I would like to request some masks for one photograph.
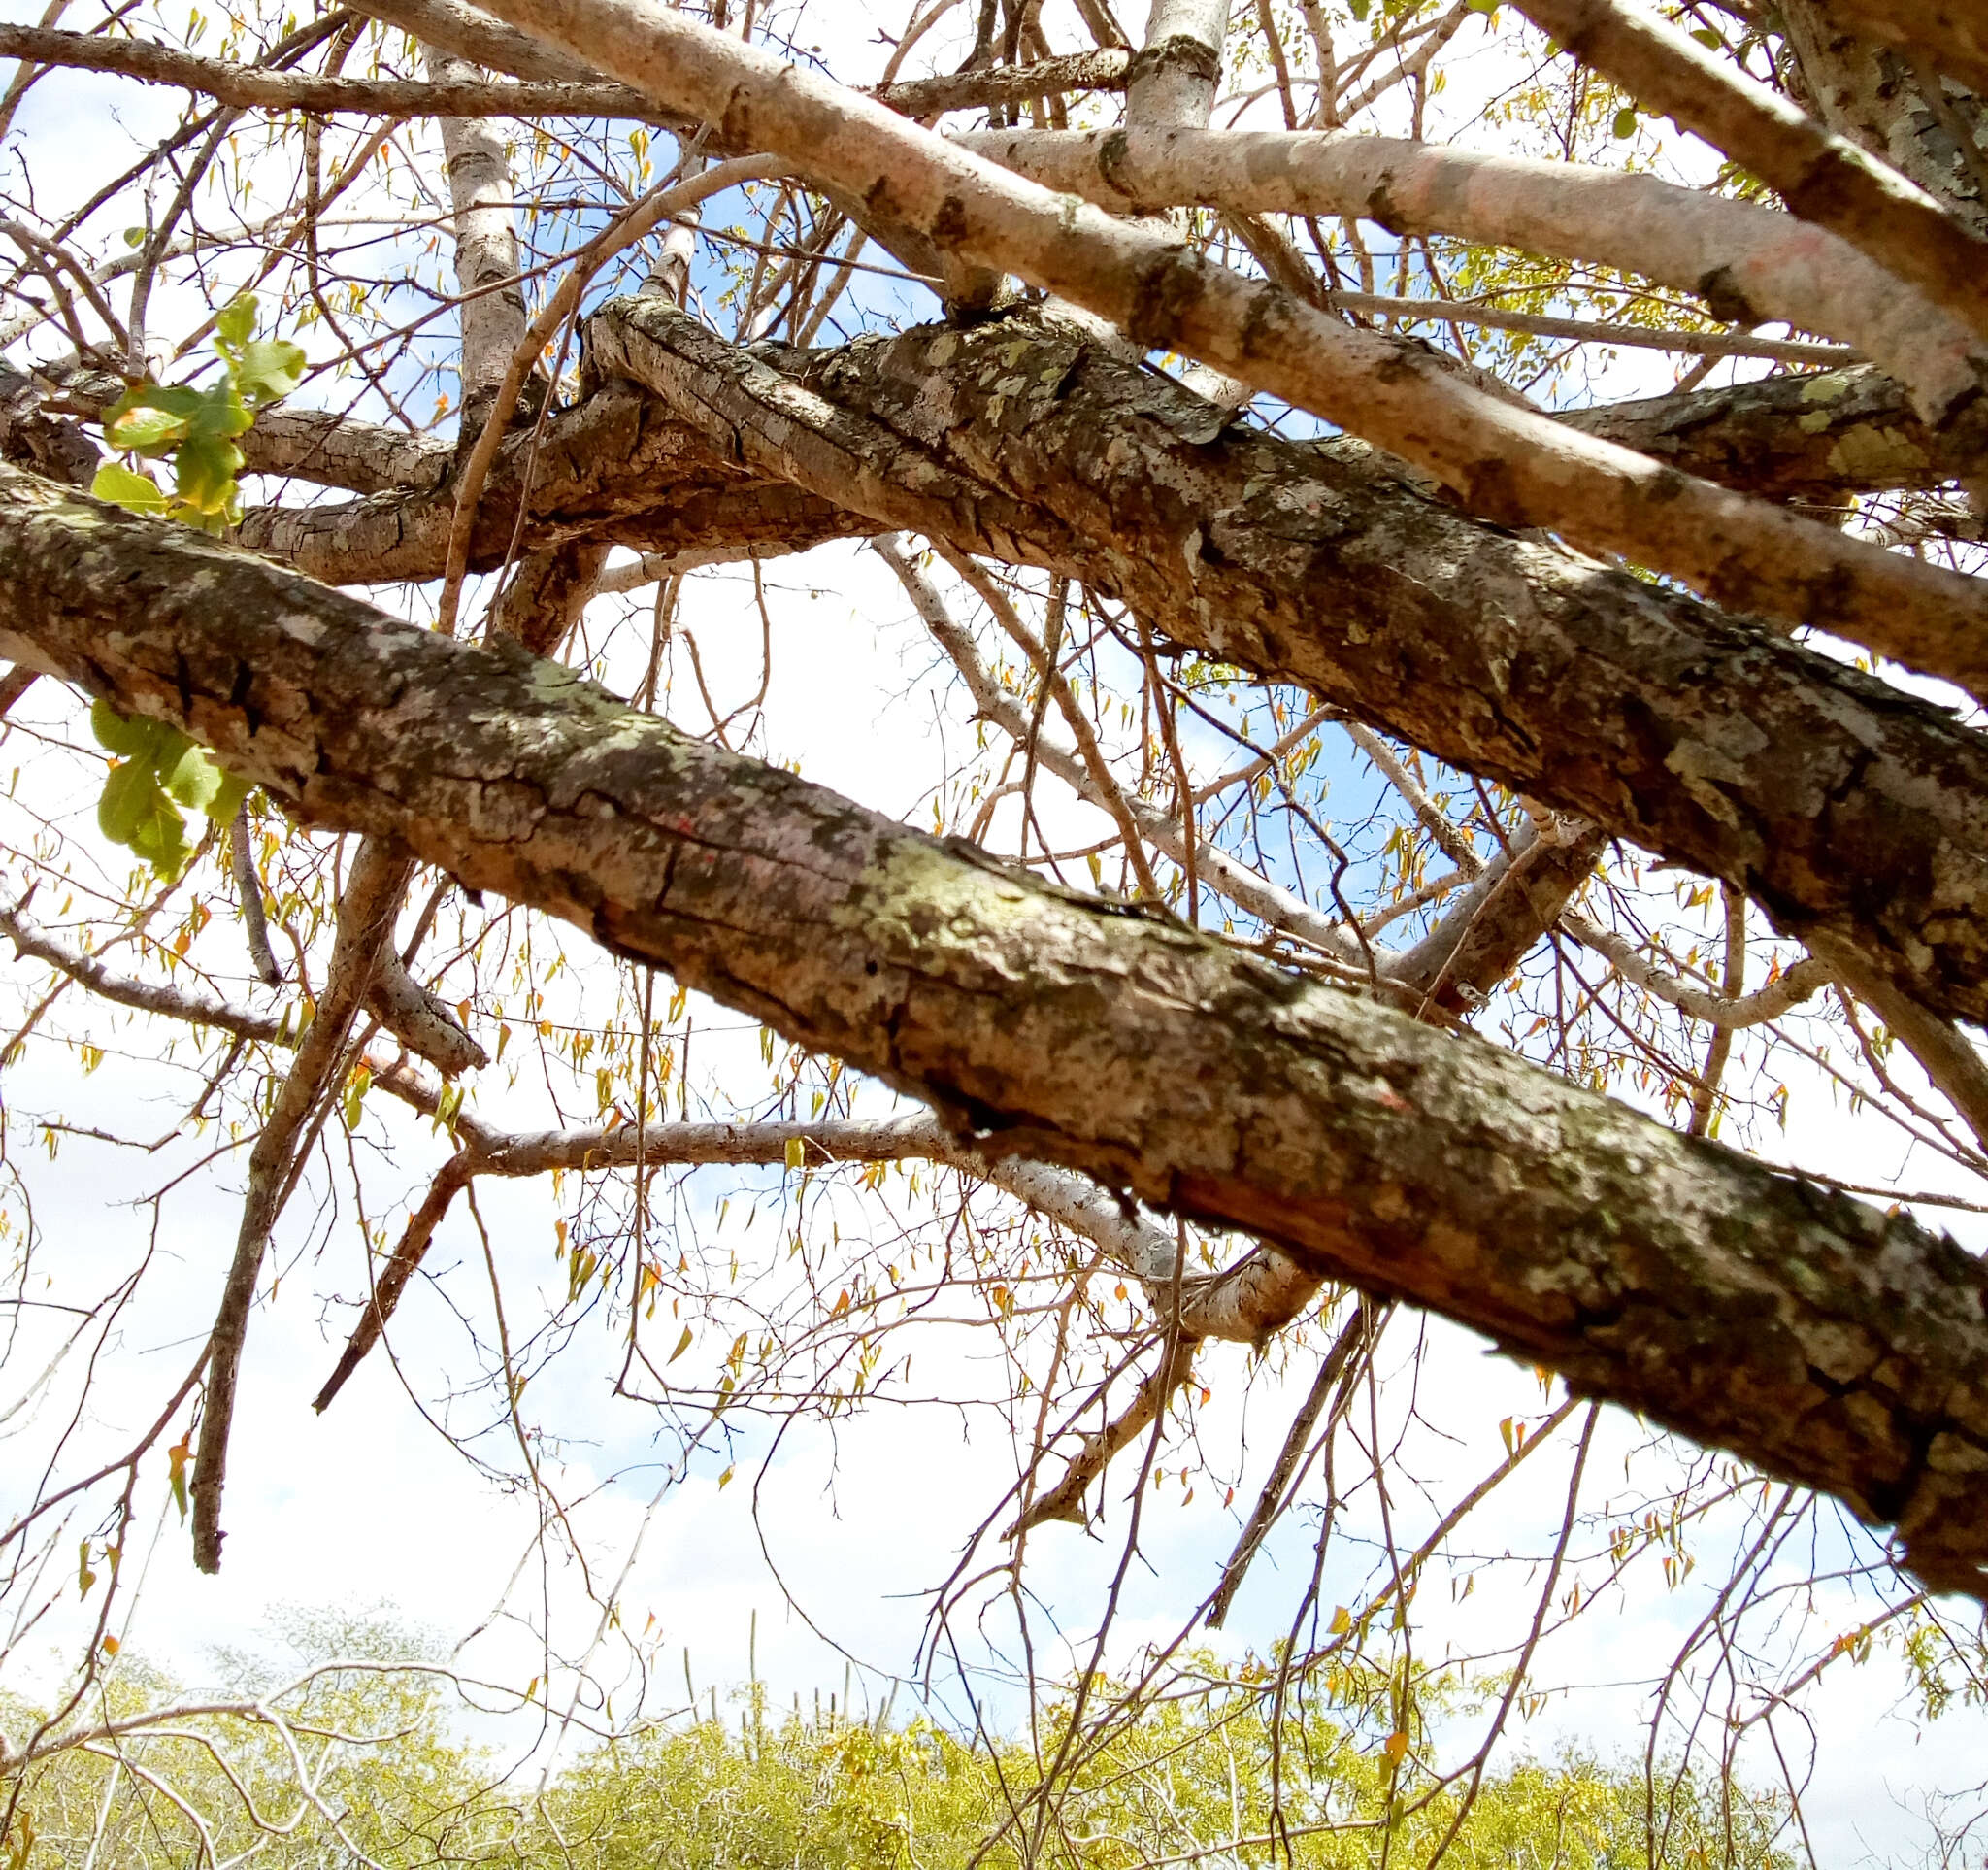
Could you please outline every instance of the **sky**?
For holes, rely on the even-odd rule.
[[[613,1345],[591,1324],[533,1402],[570,1431],[556,1467],[597,1583],[624,1576],[622,1625],[653,1644],[656,1678],[729,1701],[753,1665],[777,1705],[853,1687],[859,1706],[878,1707],[917,1665],[931,1592],[1013,1473],[1013,1453],[992,1413],[931,1407],[792,1430],[775,1447],[755,1428],[688,1461],[633,1412],[608,1407]],[[412,1403],[461,1350],[461,1329],[435,1292],[419,1289],[395,1326],[396,1368],[376,1357],[322,1419],[308,1406],[344,1334],[342,1316],[313,1302],[265,1306],[251,1332],[231,1471],[226,1563],[217,1580],[196,1574],[160,1473],[144,1477],[138,1582],[123,1603],[127,1643],[193,1681],[212,1673],[215,1647],[256,1640],[285,1607],[384,1607],[493,1683],[546,1672],[563,1692],[571,1666],[545,1668],[540,1632],[550,1626],[559,1654],[633,1684],[619,1639],[595,1643],[599,1614],[570,1560],[538,1565],[539,1509],[528,1492],[480,1472]],[[764,752],[867,803],[925,822],[930,791],[974,730],[958,686],[943,683],[901,589],[872,553],[836,545],[767,569],[773,653]],[[1916,1833],[1901,1800],[1981,1778],[1988,1727],[1978,1711],[1917,1722],[1884,1655],[1833,1668],[1809,1705],[1817,1767],[1806,1809],[1820,1861],[1913,1862]],[[1216,1398],[1202,1414],[1211,1463],[1235,1469],[1236,1506],[1176,1485],[1152,1495],[1117,1642],[1166,1641],[1214,1575],[1305,1381],[1248,1373],[1240,1348],[1216,1347],[1204,1373]],[[1636,1748],[1649,1684],[1705,1608],[1702,1593],[1655,1589],[1645,1575],[1635,1591],[1574,1621],[1541,1655],[1541,1677],[1569,1686],[1517,1729],[1521,1748]],[[159,1206],[149,1308],[129,1319],[80,1441],[111,1447],[193,1352],[238,1217],[228,1174],[189,1183]],[[1534,1374],[1492,1356],[1465,1332],[1434,1322],[1422,1344],[1426,1416],[1410,1464],[1429,1495],[1401,1502],[1410,1523],[1498,1458],[1501,1421],[1550,1407]],[[154,1158],[72,1137],[41,1189],[40,1227],[80,1284],[152,1224],[142,1200],[193,1152],[177,1145]],[[171,98],[63,77],[37,89],[17,127],[43,201],[83,191],[171,109]],[[11,1115],[49,1113],[138,1134],[175,1105],[179,1077],[118,1060],[87,1080],[63,1056],[34,1051],[7,1082]],[[1055,1525],[1037,1535],[1042,1614],[1078,1657],[1116,1557],[1123,1486],[1113,1478],[1104,1537]],[[716,696],[748,694],[758,680],[759,636],[748,581],[734,573],[695,582],[687,613]],[[1872,1181],[1939,1174],[1801,1081],[1789,1123],[1806,1154]],[[505,1290],[560,1289],[550,1188],[515,1183],[485,1198],[492,1252]],[[1568,1451],[1556,1445],[1528,1465],[1469,1530],[1475,1551],[1536,1551],[1550,1534]],[[1304,1526],[1290,1526],[1256,1567],[1221,1642],[1234,1654],[1281,1635],[1308,1553]],[[360,1131],[386,1183],[417,1187],[443,1147],[425,1128],[378,1114]],[[933,1333],[929,1388],[959,1398],[994,1395],[999,1379],[965,1334]],[[72,1371],[62,1368],[42,1408],[0,1422],[0,1498],[19,1498],[35,1448]],[[1668,1459],[1625,1417],[1606,1417],[1590,1462],[1603,1490]],[[70,1598],[14,1653],[21,1682],[56,1681],[87,1607]],[[1474,1622],[1517,1606],[1524,1581],[1487,1572],[1481,1594],[1426,1614],[1433,1640],[1468,1643]],[[333,1232],[296,1219],[280,1241],[280,1276],[336,1288]],[[550,1755],[538,1709],[487,1727],[538,1771]],[[1327,1604],[1356,1601],[1373,1559],[1350,1539],[1326,1579]],[[478,1090],[479,1108],[521,1123],[537,1109],[530,1083]],[[458,1216],[444,1233],[437,1262],[476,1273],[477,1233]],[[1373,785],[1349,758],[1331,775],[1351,817]],[[161,304],[159,328],[192,322],[183,291]],[[935,1707],[956,1720],[963,1708],[942,1669]],[[717,1188],[702,1183],[687,1197],[708,1223]],[[60,712],[46,696],[22,705],[28,725]],[[1010,1650],[1012,1630],[988,1623],[990,1649]],[[451,1276],[450,1290],[475,1307],[474,1280]],[[0,17],[31,17],[19,0],[0,0]],[[502,1423],[480,1429],[495,1460]],[[1852,1627],[1855,1605],[1825,1606]],[[1058,827],[1087,822],[1071,805]]]

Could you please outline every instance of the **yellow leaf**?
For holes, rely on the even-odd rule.
[[[733,1466],[728,1466],[719,1477],[718,1486],[719,1491],[725,1487],[733,1477],[735,1470]]]
[[[1350,1614],[1344,1606],[1336,1608],[1330,1626],[1332,1634],[1344,1634],[1351,1628]]]
[[[106,1655],[115,1656],[118,1652],[121,1646],[116,1637],[106,1635],[102,1642],[102,1649]]]
[[[689,1349],[693,1339],[691,1326],[685,1325],[679,1341],[667,1363],[674,1363]]]
[[[1398,1766],[1408,1751],[1409,1737],[1406,1730],[1398,1730],[1388,1736],[1384,1744],[1384,1752],[1390,1763]]]
[[[789,1138],[785,1146],[785,1166],[791,1170],[799,1170],[805,1166],[805,1143],[800,1136]]]

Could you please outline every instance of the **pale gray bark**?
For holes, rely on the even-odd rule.
[[[1979,284],[1987,245],[1977,240],[1935,199],[1854,143],[1825,130],[1786,99],[1750,80],[1647,10],[1608,0],[1514,0],[1521,10],[1568,51],[1648,106],[1700,135],[1775,189],[1793,213],[1839,234],[1961,320],[1979,338],[1988,338],[1988,301]]]
[[[518,281],[518,250],[513,203],[514,186],[500,127],[485,118],[448,117],[440,120],[447,181],[452,205],[456,277],[460,293],[459,404],[467,426],[472,407],[494,392],[525,333],[527,317],[522,285]],[[476,77],[474,69],[430,48],[425,55],[431,79],[461,80]]]
[[[1760,204],[1687,189],[1647,176],[1356,133],[1156,132],[1129,128],[1092,132],[977,132],[953,141],[1044,185],[1118,207],[1200,203],[1234,214],[1348,215],[1371,219],[1399,235],[1437,234],[1612,267],[1704,297],[1715,316],[1748,324],[1778,319],[1839,337],[1908,383],[1928,420],[1974,398],[1988,376],[1988,351],[1962,321],[1913,292],[1849,243]]]

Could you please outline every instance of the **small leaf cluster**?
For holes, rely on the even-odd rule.
[[[113,446],[148,460],[171,458],[175,486],[168,494],[149,473],[107,462],[98,471],[91,489],[95,496],[137,512],[176,518],[216,535],[241,519],[239,477],[245,459],[235,440],[252,425],[256,414],[289,394],[301,382],[307,359],[302,348],[286,340],[255,338],[260,310],[254,295],[244,293],[217,314],[214,348],[223,366],[219,379],[205,386],[139,384],[126,390],[104,414],[104,432]]]
[[[120,760],[111,771],[98,804],[99,828],[110,841],[127,847],[168,881],[177,878],[192,853],[182,807],[201,811],[216,822],[232,818],[250,789],[248,782],[224,771],[199,744],[164,722],[125,718],[100,700],[92,705],[91,723],[97,742]]]
[[[206,386],[137,384],[104,412],[103,428],[111,444],[144,459],[171,459],[175,485],[170,494],[148,473],[107,461],[97,472],[91,489],[96,497],[145,515],[177,519],[217,536],[241,518],[239,474],[246,461],[234,439],[250,429],[257,414],[292,392],[307,365],[304,350],[287,340],[256,338],[260,308],[253,294],[243,293],[221,310],[215,317],[214,349],[223,366],[219,379]],[[99,700],[91,710],[92,728],[99,745],[117,757],[97,805],[99,827],[109,840],[131,850],[167,880],[177,879],[191,854],[182,807],[220,822],[233,817],[249,791],[249,783],[226,772],[189,737],[163,722],[125,718]]]

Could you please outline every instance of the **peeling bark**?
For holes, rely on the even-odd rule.
[[[1934,1588],[1987,1593],[1988,1269],[1946,1239],[1663,1127],[1469,1037],[1435,1033],[1372,1000],[1286,975],[1185,928],[1066,893],[874,814],[796,777],[699,743],[512,647],[452,643],[195,534],[123,514],[0,470],[0,649],[136,714],[180,724],[311,821],[404,840],[426,862],[591,930],[598,940],[931,1104],[981,1151],[1025,1152],[1087,1172],[1200,1220],[1257,1233],[1313,1269],[1441,1311],[1571,1382],[1897,1525],[1906,1560]]]

